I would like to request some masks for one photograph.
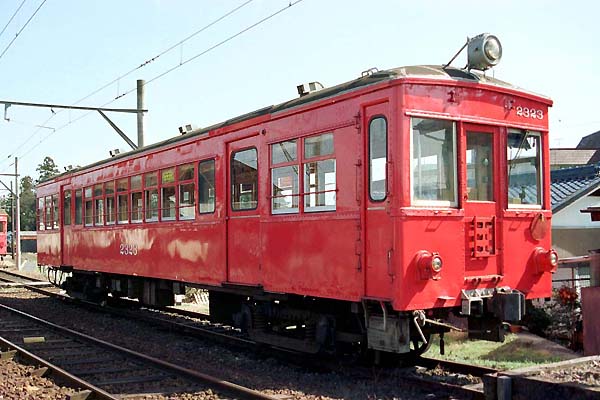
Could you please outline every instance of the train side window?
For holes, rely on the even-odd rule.
[[[195,168],[194,164],[186,164],[178,166],[178,178],[179,196],[178,198],[179,202],[178,206],[179,210],[178,214],[180,220],[189,219],[195,219],[195,181],[194,183]]]
[[[161,199],[162,211],[161,216],[162,220],[174,220],[175,218],[176,197],[175,176],[175,168],[169,168],[161,171]]]
[[[118,224],[125,224],[129,222],[128,197],[128,178],[123,178],[118,180],[117,181],[117,202]]]
[[[93,224],[93,189],[92,187],[88,187],[84,189],[85,207],[85,226],[92,226]]]
[[[198,171],[198,179],[199,213],[213,213],[215,210],[215,159],[199,162]]]
[[[103,184],[96,184],[94,187],[94,214],[95,216],[94,223],[96,226],[100,226],[104,224],[104,207],[103,188]]]
[[[145,218],[146,222],[158,221],[159,200],[158,191],[158,172],[151,172],[144,175],[144,181],[145,213]]]
[[[510,129],[508,133],[507,146],[508,176],[508,206],[512,208],[523,207],[531,207],[540,208],[542,204],[542,170],[541,137],[538,132],[534,132],[522,130]]]
[[[71,190],[65,190],[63,193],[63,226],[67,226],[71,225]]]
[[[332,211],[336,210],[336,158],[326,157],[334,153],[334,141],[333,132],[320,135],[304,139],[304,155],[305,161],[303,165],[304,177],[304,210],[307,212]],[[310,161],[306,161],[307,158],[318,158],[318,160]]]
[[[38,207],[37,211],[38,219],[38,230],[41,230],[39,231],[45,230],[45,225],[44,220],[45,214],[44,216],[45,210],[44,197],[40,197],[39,199],[38,197]]]
[[[411,137],[411,177],[412,181],[411,192],[413,203],[417,205],[434,206],[457,206],[457,187],[456,138],[454,122],[443,120],[416,118],[412,118],[411,123],[412,132]]]
[[[291,140],[283,142],[277,143],[271,145],[271,164],[276,166],[271,168],[271,208],[273,214],[295,213],[299,213],[299,202],[298,198],[299,192],[299,167],[297,161],[297,140]]]
[[[54,194],[53,196],[52,194],[52,228],[54,229],[58,229],[59,227],[59,198],[58,194]]]
[[[137,175],[130,178],[131,192],[131,222],[142,222],[143,214],[143,198],[141,189],[142,189],[142,175]]]
[[[109,225],[115,224],[116,218],[115,190],[115,181],[110,181],[105,183],[105,206],[106,220],[106,224]]]
[[[231,153],[231,206],[234,211],[250,210],[256,209],[258,205],[258,165],[257,152],[256,148],[245,149]]]
[[[369,193],[372,201],[383,201],[387,196],[387,120],[383,117],[377,117],[372,119],[369,125]]]
[[[45,199],[45,229],[48,230],[52,229],[52,201],[51,196],[46,196]]]
[[[82,223],[83,210],[82,191],[81,189],[77,189],[76,191],[75,189],[75,224],[77,225],[81,225]]]

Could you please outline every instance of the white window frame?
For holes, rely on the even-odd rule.
[[[516,204],[510,203],[508,195],[510,177],[506,169],[506,186],[505,190],[507,202],[507,209],[534,209],[536,210],[543,209],[544,201],[543,167],[544,165],[542,135],[540,131],[529,131],[527,136],[535,136],[539,138],[539,158],[538,179],[540,183],[540,204]],[[507,131],[507,138],[509,133],[520,133],[526,130],[525,129],[513,128],[509,128]],[[508,154],[506,160],[506,167],[508,170]]]
[[[454,201],[438,200],[427,200],[415,199],[413,176],[414,176],[416,166],[413,161],[414,147],[414,140],[413,121],[415,117],[411,117],[409,121],[410,125],[410,151],[409,155],[410,163],[410,184],[411,206],[443,208],[458,208],[458,191],[457,144],[457,134],[456,121],[437,118],[423,117],[417,117],[423,119],[428,119],[446,121],[450,121],[452,124],[453,150],[454,155],[453,160],[454,175],[453,179]]]

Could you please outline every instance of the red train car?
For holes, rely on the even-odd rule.
[[[174,295],[191,286],[209,289],[211,319],[239,325],[258,341],[312,352],[362,349],[413,355],[426,349],[432,334],[446,332],[450,327],[445,321],[451,311],[467,319],[471,336],[502,340],[502,321],[518,321],[524,313],[524,300],[550,296],[556,253],[551,249],[548,130],[548,109],[552,101],[477,72],[441,66],[416,66],[364,73],[360,78],[328,89],[312,84],[298,87],[301,97],[68,172],[38,185],[38,263],[71,273],[64,286],[72,294],[100,300],[109,295],[135,297],[148,304],[172,304]],[[482,36],[483,49],[494,51],[493,37]]]
[[[0,260],[3,260],[7,253],[7,238],[8,238],[7,234],[8,214],[4,210],[0,210]]]

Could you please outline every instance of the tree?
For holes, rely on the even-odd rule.
[[[36,195],[34,189],[34,184],[33,180],[30,176],[26,176],[21,179],[20,186],[20,196],[19,200],[20,206],[20,222],[21,230],[28,231],[36,231]],[[48,159],[53,162],[51,158],[47,157],[45,158]]]
[[[57,166],[52,158],[48,156],[46,156],[41,164],[40,163],[36,169],[39,173],[39,177],[36,183],[44,181],[54,176],[59,174],[59,170]]]

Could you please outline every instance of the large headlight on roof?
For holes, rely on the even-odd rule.
[[[468,63],[467,68],[469,69],[486,70],[498,64],[502,56],[502,47],[500,41],[496,36],[486,33],[477,36],[469,40],[468,45]]]

